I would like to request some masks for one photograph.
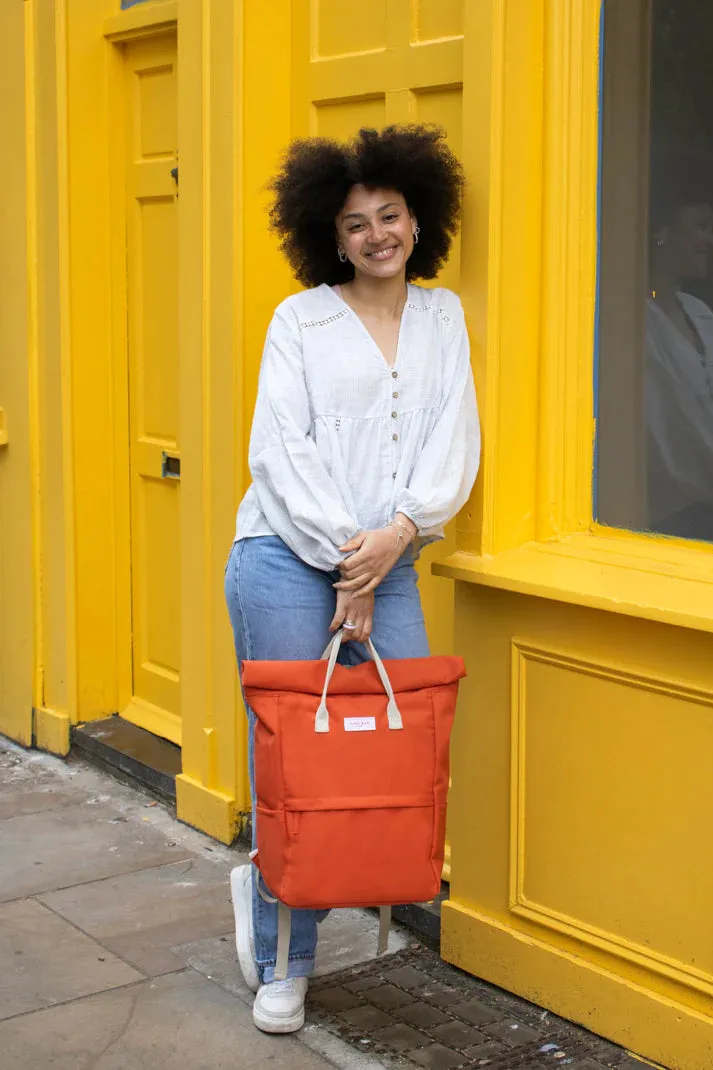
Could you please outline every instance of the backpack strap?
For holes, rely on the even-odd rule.
[[[291,909],[278,900],[278,927],[277,950],[274,977],[276,981],[286,980],[287,978],[291,932]]]
[[[379,931],[377,951],[377,955],[382,955],[388,950],[388,940],[391,923],[392,908],[389,906],[383,906],[379,908]]]
[[[275,982],[287,979],[291,933],[291,909],[276,898],[268,895],[262,885],[262,875],[258,869],[256,884],[259,895],[266,903],[277,904],[278,912],[278,925],[276,959],[274,975]]]
[[[322,660],[328,660],[326,676],[320,703],[315,718],[315,733],[324,733],[329,732],[329,715],[327,705],[327,695],[328,689],[336,663],[341,643],[344,637],[344,631],[340,629],[322,654]],[[382,661],[371,640],[369,638],[366,643],[367,648],[373,659],[380,679],[388,698],[387,713],[389,729],[398,730],[403,728],[402,718],[397,705],[393,689],[387,673]]]

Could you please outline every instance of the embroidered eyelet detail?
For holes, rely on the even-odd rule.
[[[348,313],[348,309],[344,309],[339,312],[332,315],[324,319],[304,322],[300,324],[301,328],[319,327],[327,325],[340,319]]]
[[[416,311],[432,312],[431,313],[440,317],[445,323],[449,323],[451,319],[445,312],[445,311],[441,306],[436,307],[429,305],[419,305],[409,302],[407,307],[411,310]]]
[[[335,418],[335,431],[339,431],[341,426],[341,422],[342,422],[340,417]]]

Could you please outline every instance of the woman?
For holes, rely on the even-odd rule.
[[[370,635],[383,658],[426,657],[428,648],[414,565],[420,547],[442,536],[444,526],[467,501],[478,470],[480,437],[467,334],[459,298],[445,289],[424,290],[409,280],[434,278],[445,260],[458,223],[463,182],[461,169],[437,130],[414,126],[362,131],[350,146],[319,139],[293,143],[273,186],[275,197],[271,218],[297,279],[308,288],[280,304],[269,328],[263,356],[249,454],[253,482],[238,510],[236,537],[227,566],[225,586],[238,660],[318,660],[332,632],[343,627],[353,640],[342,648],[341,661],[355,665],[368,656],[362,644]],[[260,895],[247,865],[231,873],[239,962],[248,985],[255,991],[254,1022],[264,1032],[291,1032],[303,1025],[307,978],[313,970],[319,912],[293,911],[288,980],[274,982],[278,910]],[[248,709],[250,774],[253,779],[253,713]]]
[[[648,527],[655,532],[687,538],[713,540],[713,311],[684,288],[706,281],[713,242],[713,176],[700,160],[657,159],[653,168],[651,277],[646,316],[646,382]]]

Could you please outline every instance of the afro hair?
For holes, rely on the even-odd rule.
[[[343,143],[321,138],[298,140],[290,145],[280,170],[270,187],[275,197],[269,218],[297,280],[308,287],[349,282],[355,275],[351,262],[341,263],[337,256],[335,221],[353,185],[360,184],[370,189],[392,189],[401,193],[420,228],[419,241],[407,262],[407,279],[434,279],[446,260],[459,223],[464,183],[462,166],[446,144],[441,128],[422,125],[392,125],[380,131],[362,128],[352,142]]]

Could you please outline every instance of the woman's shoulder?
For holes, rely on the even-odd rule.
[[[697,319],[713,320],[713,312],[707,304],[698,298],[688,293],[681,291],[678,295],[679,299],[684,310],[689,317]]]
[[[444,323],[448,323],[461,320],[463,315],[460,299],[456,293],[444,287],[424,287],[409,283],[409,307],[431,313]]]
[[[328,322],[333,317],[343,314],[342,304],[332,288],[326,285],[320,286],[298,292],[289,296],[276,307],[274,319],[297,328],[302,328]]]

